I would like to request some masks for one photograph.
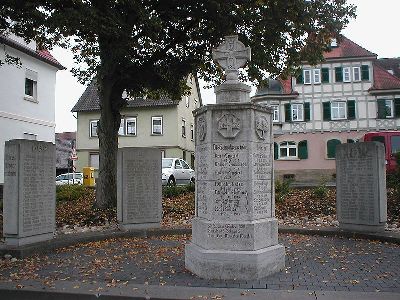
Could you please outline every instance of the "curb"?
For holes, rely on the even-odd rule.
[[[126,231],[108,230],[100,232],[90,232],[64,235],[60,235],[53,239],[48,241],[17,247],[7,247],[4,245],[0,245],[0,257],[9,254],[17,258],[24,258],[38,253],[43,254],[51,252],[57,249],[74,245],[81,243],[85,243],[104,240],[112,238],[147,237],[157,237],[167,235],[177,235],[192,234],[192,228],[157,228],[155,229],[149,229]],[[316,235],[319,236],[333,236],[360,239],[364,239],[391,243],[400,244],[400,233],[391,232],[373,233],[351,232],[336,228],[305,228],[297,227],[279,226],[279,233],[288,234]]]

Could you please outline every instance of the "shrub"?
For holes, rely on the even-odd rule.
[[[167,198],[171,198],[179,196],[187,193],[194,192],[195,188],[193,184],[188,184],[190,185],[178,186],[179,185],[171,186],[163,186],[162,193],[163,197]]]
[[[88,193],[89,188],[82,185],[73,184],[70,185],[64,185],[56,186],[56,200],[57,202],[66,201],[75,201],[77,200]]]
[[[326,185],[327,179],[325,178],[321,178],[320,181],[319,185],[313,188],[312,192],[313,196],[319,199],[323,199],[327,197],[328,193],[328,189]]]
[[[279,181],[281,180],[276,180],[275,183],[275,199],[277,203],[282,202],[283,202],[287,195],[290,193],[291,189],[291,185],[292,181],[291,180],[287,180]]]

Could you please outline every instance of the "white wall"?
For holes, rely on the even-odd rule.
[[[24,138],[24,133],[30,133],[35,134],[37,140],[55,142],[55,88],[57,68],[12,48],[11,47],[2,45],[0,52],[0,59],[4,61],[5,52],[13,56],[20,58],[22,65],[20,66],[4,64],[0,68],[0,169],[0,184],[4,183],[4,144],[6,140]],[[28,101],[24,98],[25,88],[25,75],[27,69],[37,72],[37,102]]]

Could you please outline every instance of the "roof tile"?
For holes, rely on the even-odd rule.
[[[374,83],[370,90],[383,90],[400,89],[400,79],[390,73],[375,62],[374,63]]]
[[[323,55],[325,59],[342,58],[366,57],[376,57],[377,55],[367,50],[344,36],[342,36],[340,42],[339,42],[337,47],[333,47],[330,51],[326,51]]]

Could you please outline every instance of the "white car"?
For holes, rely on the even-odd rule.
[[[162,184],[165,185],[188,184],[194,184],[195,180],[195,171],[183,160],[179,158],[162,158]]]
[[[76,184],[83,184],[83,173],[64,173],[66,174],[61,174],[56,177],[56,185]]]

